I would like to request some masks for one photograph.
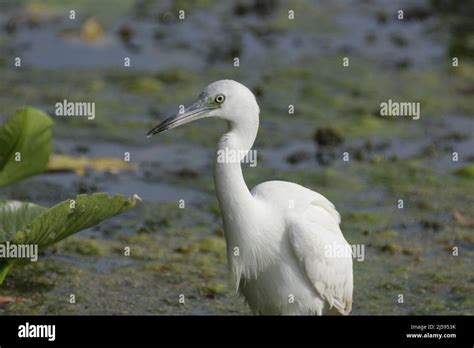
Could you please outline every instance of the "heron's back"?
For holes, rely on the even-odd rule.
[[[332,313],[349,314],[352,302],[352,255],[347,255],[340,259],[325,256],[327,246],[338,245],[349,247],[339,227],[340,217],[333,204],[322,195],[297,184],[281,181],[269,181],[254,187],[250,193],[272,212],[266,216],[277,216],[285,221],[285,231],[279,231],[280,237],[279,252],[273,263],[259,274],[257,278],[242,280],[240,289],[254,312],[265,314],[321,314]]]

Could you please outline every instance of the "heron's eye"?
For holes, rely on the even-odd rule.
[[[222,104],[225,100],[225,96],[221,94],[217,95],[215,98],[215,102],[218,104]]]

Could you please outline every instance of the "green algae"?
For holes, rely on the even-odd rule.
[[[462,177],[467,178],[474,178],[474,165],[467,165],[462,168],[455,171],[455,174]]]
[[[69,238],[58,245],[59,252],[73,253],[82,255],[87,256],[94,256],[96,257],[105,255],[105,251],[103,246],[98,241],[93,239],[73,238]]]

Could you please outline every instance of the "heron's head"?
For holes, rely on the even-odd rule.
[[[207,117],[213,117],[223,119],[230,122],[247,121],[244,119],[252,117],[258,120],[259,108],[254,95],[247,87],[233,80],[219,80],[207,86],[194,103],[180,112],[164,120],[148,132],[147,137],[148,137],[166,130],[177,127],[195,120]]]

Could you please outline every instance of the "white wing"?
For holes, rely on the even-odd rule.
[[[339,228],[339,220],[331,211],[335,211],[334,206],[328,201],[315,200],[304,211],[293,216],[289,231],[290,242],[300,267],[320,297],[328,303],[329,309],[333,309],[342,314],[349,314],[352,307],[353,277],[352,272],[352,255],[347,255],[350,249]]]

